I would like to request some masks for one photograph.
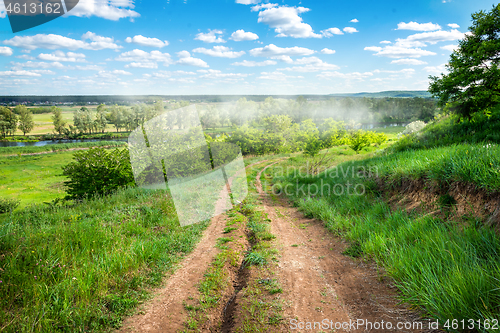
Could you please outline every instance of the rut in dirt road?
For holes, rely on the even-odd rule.
[[[391,287],[386,278],[379,273],[374,264],[352,259],[342,254],[348,244],[327,231],[322,222],[307,218],[295,208],[290,207],[286,200],[266,193],[261,182],[261,178],[267,168],[272,167],[273,163],[261,170],[257,177],[257,189],[261,196],[264,210],[272,221],[272,233],[276,236],[281,255],[278,271],[279,278],[282,284],[285,298],[290,306],[285,309],[285,320],[290,328],[300,328],[299,323],[319,323],[327,319],[330,326],[337,324],[335,332],[370,332],[370,326],[339,328],[339,324],[360,320],[372,323],[391,322],[390,327],[396,328],[398,323],[412,322],[412,327],[408,329],[387,329],[381,331],[392,332],[429,332],[427,322],[421,322],[418,315],[411,313],[402,306],[398,306],[396,289]],[[317,328],[314,332],[322,331]]]

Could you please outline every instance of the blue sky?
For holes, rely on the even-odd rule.
[[[140,1],[126,0],[80,0],[77,6],[64,16],[42,25],[16,34],[12,33],[3,3],[0,1],[0,95],[162,94],[321,94],[392,90],[427,90],[429,76],[443,72],[450,53],[467,31],[471,21],[471,13],[481,10],[489,11],[495,3],[489,0],[361,1],[323,1],[192,0]]]

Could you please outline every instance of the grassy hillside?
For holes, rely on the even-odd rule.
[[[498,225],[486,225],[480,214],[466,214],[462,216],[443,214],[433,214],[423,206],[420,210],[410,211],[390,205],[383,194],[392,188],[399,192],[402,181],[424,183],[422,190],[433,187],[447,193],[451,184],[468,184],[467,189],[475,189],[496,197],[500,191],[500,147],[496,144],[484,142],[496,140],[499,132],[498,114],[493,114],[490,119],[478,119],[457,124],[449,117],[428,126],[421,134],[408,137],[385,150],[361,156],[361,160],[345,162],[317,175],[300,173],[311,160],[302,156],[292,158],[269,172],[274,173],[275,190],[280,190],[292,200],[306,215],[323,220],[329,230],[349,240],[352,244],[345,254],[355,257],[373,258],[393,278],[402,295],[402,299],[422,311],[424,315],[439,320],[442,326],[448,320],[500,320],[500,290],[497,285],[500,278],[500,238],[495,229]],[[452,209],[452,202],[437,202],[446,213]],[[476,323],[475,332],[495,332],[492,327],[480,327]]]
[[[406,137],[401,140],[393,147],[396,151],[416,149],[422,149],[466,143],[500,143],[500,107],[491,112],[488,116],[479,114],[474,117],[470,120],[459,120],[457,116],[446,116],[438,121],[432,122],[423,129],[420,133]]]
[[[147,289],[160,283],[164,275],[191,250],[199,239],[207,223],[201,223],[186,227],[180,227],[171,198],[163,191],[150,192],[138,189],[124,189],[113,195],[88,201],[69,207],[47,207],[37,206],[19,211],[15,214],[0,215],[0,321],[2,332],[79,332],[100,331],[120,325],[121,317],[147,296]]]

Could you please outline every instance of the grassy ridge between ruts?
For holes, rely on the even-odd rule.
[[[160,283],[165,273],[171,271],[182,258],[193,249],[207,224],[200,223],[180,228],[172,201],[166,191],[149,191],[131,188],[118,191],[112,195],[83,202],[73,206],[57,207],[34,206],[0,217],[0,332],[78,332],[101,331],[120,325],[122,317],[147,296],[147,289]]]
[[[413,179],[422,178],[442,184],[453,181],[468,182],[486,190],[495,192],[499,190],[498,172],[500,156],[498,147],[479,144],[446,147],[422,151],[413,151],[383,155],[358,161],[346,162],[317,175],[298,174],[297,169],[308,162],[304,157],[294,157],[274,167],[274,191],[285,193],[306,215],[322,220],[329,230],[350,240],[352,245],[345,254],[370,257],[384,267],[400,290],[402,299],[420,309],[423,314],[440,321],[441,325],[446,325],[446,320],[481,320],[481,327],[476,323],[474,327],[480,332],[496,332],[491,325],[487,327],[483,326],[484,320],[500,320],[500,239],[496,233],[473,216],[466,217],[466,223],[442,219],[421,213],[410,214],[403,210],[391,210],[390,206],[382,200],[375,180],[377,175],[393,181],[403,178]]]

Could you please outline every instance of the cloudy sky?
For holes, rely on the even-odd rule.
[[[457,0],[371,1],[363,0],[341,1],[323,0],[283,1],[235,0],[173,0],[151,1],[115,0],[80,0],[77,6],[64,16],[42,25],[22,32],[12,33],[3,1],[0,1],[0,95],[171,94],[317,94],[393,90],[427,90],[428,77],[442,72],[452,50],[471,24],[471,13],[481,10],[489,11],[495,3],[489,0]]]

